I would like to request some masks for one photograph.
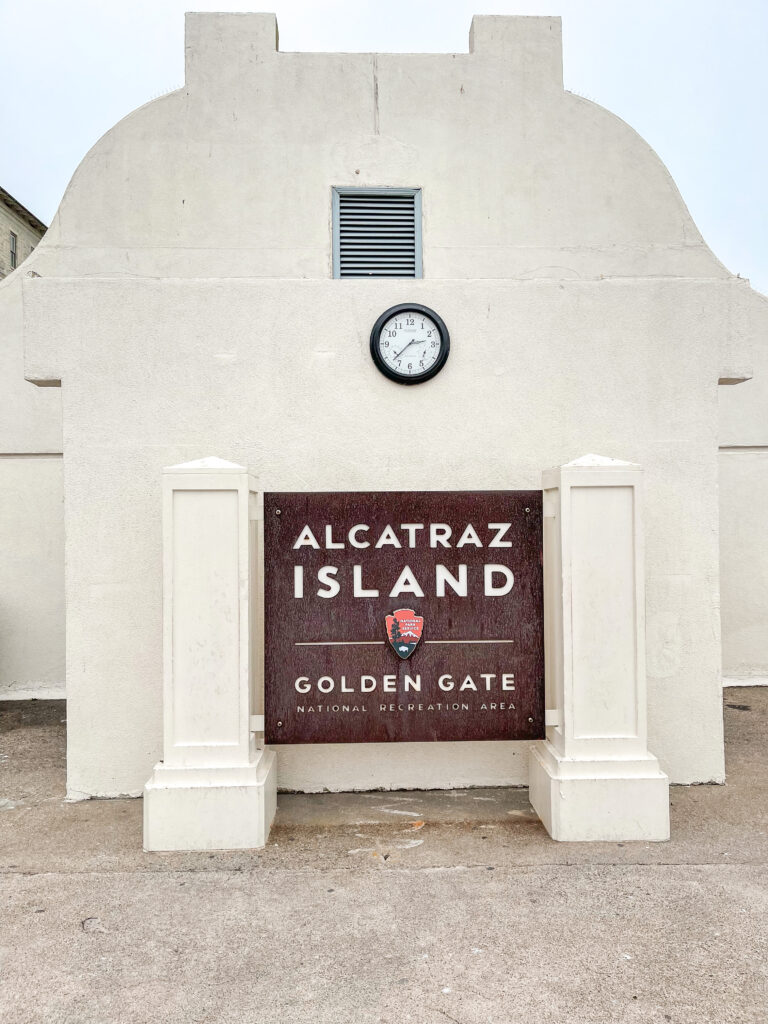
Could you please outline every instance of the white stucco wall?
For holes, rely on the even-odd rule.
[[[65,683],[64,606],[64,552],[61,417],[61,391],[57,388],[37,388],[24,379],[22,317],[19,285],[30,264],[26,263],[0,283],[0,698],[63,696]]]
[[[727,684],[768,684],[768,506],[768,298],[750,291],[749,316],[758,333],[752,349],[752,379],[738,386],[720,388],[720,502],[723,675]]]
[[[475,18],[472,53],[451,55],[290,54],[276,53],[274,19],[264,15],[189,15],[186,87],[133,113],[101,140],[78,169],[48,235],[31,260],[42,277],[23,280],[27,377],[63,381],[67,548],[69,783],[72,794],[138,793],[160,752],[161,716],[159,484],[161,467],[213,454],[249,466],[266,490],[538,488],[541,470],[590,451],[642,463],[647,473],[649,744],[674,782],[723,779],[718,605],[717,380],[747,353],[758,331],[747,285],[729,275],[705,246],[665,168],[645,143],[617,117],[562,90],[558,18]],[[299,789],[523,783],[526,765],[522,744],[279,747],[279,785]],[[419,186],[424,192],[424,281],[331,281],[330,193],[333,186]],[[452,353],[445,371],[423,387],[401,388],[378,375],[366,351],[370,326],[385,307],[409,299],[436,308],[451,329]],[[428,444],[407,467],[393,464],[384,438],[391,425],[420,432]]]
[[[64,599],[63,594],[64,546],[62,461],[60,456],[0,457],[0,566],[0,698],[59,697],[64,695]]]
[[[135,791],[160,744],[160,472],[162,467],[216,452],[251,467],[264,489],[440,489],[527,488],[539,485],[541,467],[564,462],[583,449],[623,456],[646,466],[651,746],[675,779],[721,778],[717,594],[716,419],[717,332],[730,282],[485,282],[458,289],[455,282],[241,281],[39,280],[27,281],[28,337],[40,352],[51,316],[59,317],[59,368],[68,385],[65,418],[68,552],[70,783],[74,791]],[[440,751],[430,746],[279,749],[280,785],[296,788],[524,782],[523,744],[466,745]],[[454,348],[446,370],[422,389],[396,388],[377,373],[367,353],[367,332],[377,314],[404,294],[439,309],[451,327]],[[393,424],[426,438],[423,455],[405,466],[393,465],[386,435]],[[333,331],[307,336],[306,324],[332,323]],[[700,331],[681,345],[693,319]],[[574,358],[574,337],[583,341]]]
[[[721,452],[720,460],[723,674],[725,685],[768,685],[768,444],[757,448],[731,449]]]

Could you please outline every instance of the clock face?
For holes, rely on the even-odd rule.
[[[386,310],[377,320],[371,335],[371,355],[378,369],[391,379],[404,384],[420,383],[434,377],[446,362],[451,344],[447,329],[441,318],[432,310],[418,304],[402,304]]]

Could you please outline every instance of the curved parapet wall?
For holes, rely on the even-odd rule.
[[[432,279],[638,276],[729,277],[704,244],[666,168],[647,144],[625,123],[597,105],[562,90],[560,19],[475,17],[469,53],[443,55],[282,53],[277,50],[274,16],[246,14],[188,14],[186,87],[149,103],[124,119],[95,145],[74,175],[38,259],[56,257],[55,273],[189,277],[328,277],[330,264],[329,185],[374,186],[395,182],[424,190],[424,276]]]

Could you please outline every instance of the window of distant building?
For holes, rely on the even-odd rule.
[[[17,243],[18,241],[16,233],[10,232],[10,266],[13,271],[17,266]]]

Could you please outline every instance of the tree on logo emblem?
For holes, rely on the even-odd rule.
[[[397,618],[393,616],[391,621],[390,634],[390,639],[393,644],[397,643],[397,641],[401,639],[401,635]]]

